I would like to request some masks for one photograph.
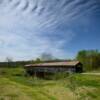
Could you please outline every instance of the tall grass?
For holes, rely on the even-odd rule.
[[[34,96],[32,97],[36,99],[35,100],[44,100],[42,99],[39,98],[45,98],[49,100],[61,100],[61,99],[58,98],[62,98],[62,100],[73,100],[74,99],[65,99],[67,98],[66,95],[69,94],[74,94],[71,96],[76,98],[76,100],[100,100],[100,95],[99,97],[100,91],[100,76],[87,75],[77,74],[60,73],[56,73],[51,75],[49,75],[43,78],[34,77],[27,77],[25,76],[25,72],[23,68],[4,68],[0,69],[0,87],[1,86],[3,86],[3,88],[7,88],[10,81],[11,81],[11,85],[13,82],[16,83],[14,88],[17,90],[16,86],[17,86],[22,89],[26,94],[25,95],[29,94],[31,98],[31,94]],[[9,80],[3,80],[2,79],[2,78],[6,78]],[[11,93],[10,95],[14,96],[12,92],[11,91],[12,95]],[[2,96],[1,100],[4,98]],[[24,91],[24,87],[25,87],[25,91]],[[26,91],[28,88],[28,92]],[[62,96],[65,95],[65,97]],[[71,98],[70,95],[69,98]],[[2,81],[1,83],[1,79],[2,80]],[[40,97],[37,96],[39,95]],[[0,88],[1,90],[1,87]],[[20,92],[20,89],[19,90]]]

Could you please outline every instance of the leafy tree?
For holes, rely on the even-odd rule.
[[[89,70],[96,69],[100,67],[100,52],[97,50],[82,50],[78,52],[76,59],[83,63],[84,68],[85,70]]]

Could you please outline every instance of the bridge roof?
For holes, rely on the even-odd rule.
[[[33,64],[25,65],[25,67],[42,67],[49,66],[47,67],[54,66],[75,66],[81,62],[77,61],[65,61],[63,62],[46,62],[37,64]]]

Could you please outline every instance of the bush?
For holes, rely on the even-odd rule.
[[[50,73],[45,75],[44,77],[45,79],[54,80],[64,79],[64,78],[68,77],[69,73],[65,72],[58,72],[56,73]]]
[[[25,73],[23,68],[0,68],[0,75],[15,76],[21,76],[25,74],[23,73]]]

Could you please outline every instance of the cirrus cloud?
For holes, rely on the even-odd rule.
[[[68,27],[70,24],[76,20],[81,19],[79,18],[84,17],[85,14],[89,16],[95,12],[99,12],[100,10],[99,5],[100,7],[100,1],[98,0],[92,0],[94,1],[88,0],[1,0],[0,5],[0,44],[1,50],[0,48],[1,59],[6,57],[7,56],[11,56],[17,60],[20,59],[20,60],[25,59],[29,59],[34,58],[40,55],[41,53],[46,52],[52,53],[55,56],[63,57],[67,55],[67,53],[69,57],[71,54],[66,49],[66,53],[65,50],[62,48],[66,45],[77,35],[72,29]]]

